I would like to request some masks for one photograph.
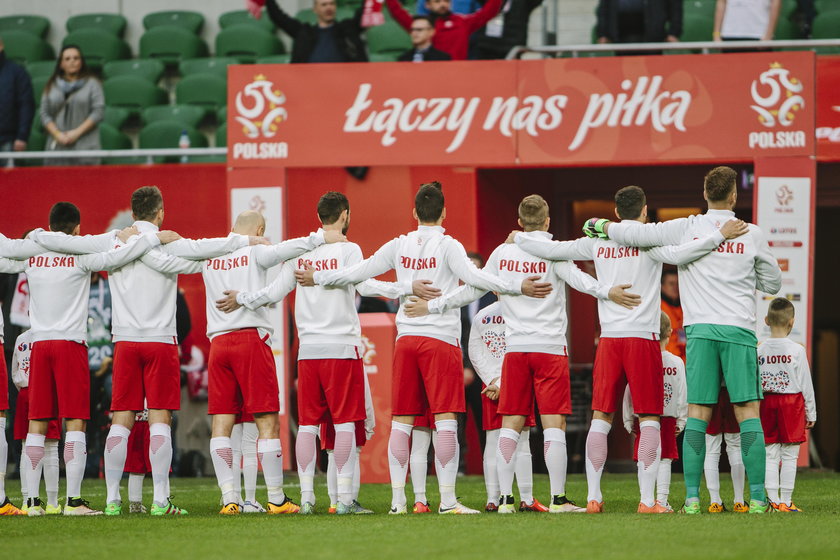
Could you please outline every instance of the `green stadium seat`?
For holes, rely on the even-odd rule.
[[[840,11],[840,2],[837,2],[837,0],[815,0],[815,9],[818,15],[834,11]]]
[[[182,132],[186,131],[190,140],[190,148],[208,147],[208,142],[205,136],[192,127],[178,122],[157,121],[144,126],[139,135],[139,148],[143,149],[162,148],[179,148],[179,142]],[[154,160],[159,163],[176,162],[181,159],[177,156],[155,157]]]
[[[225,123],[219,126],[216,131],[215,138],[217,148],[218,147],[227,146],[227,124]]]
[[[101,69],[105,63],[115,60],[131,59],[131,53],[129,45],[123,40],[109,32],[94,28],[83,28],[67,34],[62,42],[63,45],[76,45],[80,48],[88,66],[97,71]]]
[[[382,25],[370,28],[366,31],[369,53],[374,53],[395,52],[399,54],[411,48],[412,44],[408,34],[402,27],[395,22],[386,22]]]
[[[224,13],[219,16],[218,22],[221,30],[234,25],[245,24],[258,26],[263,28],[270,32],[275,32],[276,28],[264,9],[260,19],[254,19],[247,10],[237,10]]]
[[[817,14],[813,22],[811,38],[815,39],[840,39],[840,10],[835,10]],[[840,54],[840,47],[819,47],[815,49],[818,54]]]
[[[166,104],[169,100],[166,92],[144,78],[127,75],[106,79],[103,85],[106,105],[111,106],[122,107],[130,111],[132,117],[138,116],[142,109],[150,106]]]
[[[8,31],[23,31],[34,35],[40,38],[45,38],[50,27],[50,21],[45,17],[37,15],[13,15],[11,16],[0,17],[0,30],[4,35]]]
[[[312,24],[317,24],[317,17],[312,8],[299,10],[295,15],[295,18],[302,22]]]
[[[157,27],[166,26],[176,26],[187,30],[197,35],[200,34],[204,24],[204,17],[201,13],[192,11],[161,11],[147,14],[143,19],[143,23],[144,29],[149,30]]]
[[[117,150],[132,149],[132,143],[129,137],[118,129],[105,122],[99,123],[99,132],[101,147],[104,150]]]
[[[256,64],[286,64],[290,62],[291,56],[290,54],[280,54],[276,55],[272,55],[263,57],[256,58]]]
[[[186,76],[196,74],[211,74],[227,79],[227,66],[234,64],[238,64],[238,60],[231,57],[206,57],[184,60],[179,63],[179,71],[182,76]]]
[[[683,13],[684,17],[687,15],[695,15],[714,19],[716,4],[716,0],[684,0],[683,5]]]
[[[205,117],[207,113],[206,109],[202,107],[194,105],[159,105],[145,108],[142,112],[142,120],[144,124],[149,124],[153,122],[164,121],[178,122],[191,127],[197,128],[199,124]]]
[[[234,57],[241,63],[250,64],[255,62],[257,58],[272,55],[284,53],[284,47],[276,35],[247,24],[239,24],[221,30],[216,37],[216,56]]]
[[[369,58],[369,62],[396,62],[401,52],[397,51],[389,51],[391,52],[386,52],[370,53]]]
[[[176,67],[181,60],[204,57],[208,56],[207,44],[195,34],[185,29],[173,26],[164,26],[151,29],[145,32],[140,39],[140,57],[159,59],[168,67]]]
[[[227,123],[227,106],[221,106],[216,113],[216,120],[219,125]]]
[[[357,9],[363,6],[364,2],[363,0],[338,0],[337,5],[340,7],[345,7],[350,8],[355,11]],[[387,9],[384,9],[382,13],[389,14],[391,13]]]
[[[164,65],[160,60],[152,59],[132,59],[126,60],[111,61],[105,64],[103,68],[103,74],[106,79],[117,76],[126,75],[131,75],[143,78],[156,85],[163,75],[164,71]]]
[[[56,67],[56,61],[52,60],[44,60],[38,61],[31,62],[26,65],[26,69],[31,78],[43,76],[51,76]]]
[[[7,57],[12,60],[21,64],[25,64],[38,61],[49,60],[55,61],[56,57],[55,52],[51,45],[36,35],[32,33],[18,29],[15,29],[2,32]]]
[[[683,42],[713,41],[714,18],[691,14],[686,14],[683,18],[683,31],[680,40]]]
[[[93,28],[108,32],[120,38],[123,38],[127,25],[127,21],[125,17],[119,14],[111,13],[89,13],[74,15],[67,19],[66,24],[66,31],[71,32],[85,28]]]
[[[785,13],[783,10],[779,15],[774,33],[774,40],[788,40],[801,39],[802,37],[798,26],[790,18],[791,13]]]
[[[197,105],[214,112],[220,107],[226,105],[227,95],[227,87],[226,80],[214,75],[204,74],[195,74],[183,78],[176,86],[176,99],[178,104]]]
[[[41,129],[39,120],[35,119],[28,139],[26,151],[31,152],[40,151],[44,151],[46,147],[47,137],[45,132]],[[29,159],[27,160],[16,160],[14,165],[21,167],[34,167],[43,165],[43,159]],[[38,121],[38,126],[35,126],[35,121]]]
[[[131,116],[131,111],[123,107],[111,106],[106,106],[104,111],[103,122],[118,130],[123,128],[126,124]]]
[[[50,75],[46,76],[42,76],[32,77],[32,82],[33,94],[36,107],[39,107],[41,102],[43,92],[47,82],[49,81]],[[40,118],[34,119],[40,121]]]

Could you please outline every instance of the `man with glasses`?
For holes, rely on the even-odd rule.
[[[422,15],[415,15],[412,19],[412,23],[409,30],[413,47],[399,56],[398,61],[424,62],[427,61],[442,61],[451,60],[451,56],[447,53],[433,47],[432,41],[435,34],[435,30],[430,17]]]

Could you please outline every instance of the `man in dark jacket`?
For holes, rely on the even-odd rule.
[[[597,20],[597,39],[599,43],[677,42],[682,31],[683,0],[600,0],[596,10]]]
[[[542,4],[543,0],[505,0],[501,10],[498,15],[489,21],[486,26],[476,33],[475,39],[478,59],[504,59],[514,46],[527,45],[529,20],[533,11]]]
[[[439,61],[452,60],[450,55],[433,47],[432,42],[435,32],[431,17],[423,15],[413,15],[412,24],[409,31],[413,47],[398,57],[398,61],[424,62],[425,61]]]
[[[279,6],[276,0],[267,0],[266,5],[268,15],[275,24],[293,38],[291,63],[338,62],[366,62],[368,58],[360,36],[362,29],[360,24],[362,9],[358,10],[352,19],[336,21],[336,0],[313,0],[313,10],[317,18],[317,24],[304,23],[285,13]]]
[[[0,38],[0,151],[22,151],[26,149],[34,112],[34,101],[31,80],[27,72],[20,66],[6,57],[2,38]]]

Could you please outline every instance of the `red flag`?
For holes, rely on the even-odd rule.
[[[382,12],[384,0],[365,0],[361,22],[362,27],[367,28],[384,24],[384,15]]]
[[[251,14],[255,19],[260,19],[262,13],[262,9],[265,5],[266,0],[246,0],[246,8]]]

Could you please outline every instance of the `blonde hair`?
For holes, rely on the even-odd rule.
[[[660,336],[660,340],[667,338],[666,334],[672,329],[672,326],[670,318],[665,312],[661,312],[660,319],[660,330],[659,334]]]
[[[518,208],[518,216],[522,226],[527,231],[532,231],[542,227],[549,215],[547,202],[540,195],[532,194],[523,199]]]

